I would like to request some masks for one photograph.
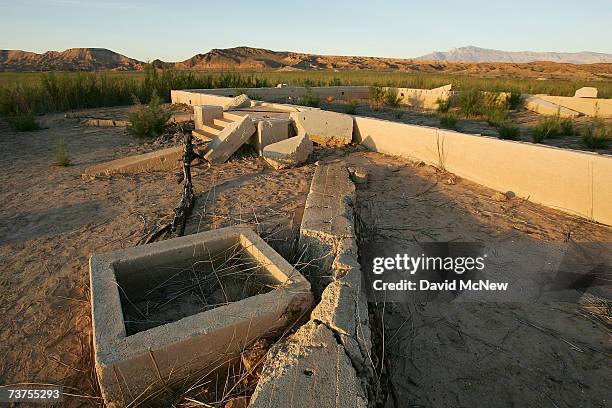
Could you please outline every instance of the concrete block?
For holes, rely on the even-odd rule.
[[[307,133],[312,141],[321,145],[336,146],[349,144],[352,140],[353,128],[353,118],[349,115],[319,110],[308,110],[300,112],[292,112],[290,116],[295,125],[298,133]]]
[[[594,87],[583,87],[575,91],[575,97],[584,98],[597,98],[598,93],[598,89]]]
[[[257,131],[251,138],[249,142],[256,150],[261,155],[262,155],[264,147],[277,142],[287,139],[289,136],[289,131],[290,119],[275,118],[273,119],[264,119],[257,122]]]
[[[240,356],[241,351],[262,336],[283,331],[299,317],[310,310],[313,300],[308,281],[250,229],[240,226],[215,230],[141,246],[93,255],[90,260],[90,284],[96,370],[106,404],[115,403],[123,407],[132,402],[138,405],[139,399],[208,370]],[[208,263],[213,256],[222,260],[240,255],[240,262],[249,263],[250,274],[254,263],[259,265],[261,274],[275,286],[274,290],[229,303],[211,310],[197,312],[174,321],[128,335],[124,319],[124,306],[140,300],[152,289],[176,275],[178,270],[200,263]]]
[[[342,345],[337,342],[333,333],[328,327],[311,321],[302,327],[286,340],[274,346],[269,352],[267,361],[250,403],[249,408],[305,407],[366,408],[367,402],[360,381],[357,377],[355,370]]]
[[[242,94],[233,98],[231,102],[227,103],[224,107],[225,111],[243,108],[250,107],[251,105],[251,101],[247,95],[243,94]]]
[[[210,163],[215,164],[223,163],[229,159],[242,145],[248,141],[251,136],[255,133],[255,127],[250,117],[246,115],[229,124],[214,138],[209,143],[204,150],[204,156]]]
[[[86,170],[82,177],[86,179],[102,176],[109,176],[113,174],[141,173],[145,172],[162,171],[169,171],[181,168],[182,164],[183,150],[182,146],[158,150],[153,152],[127,157],[96,165]]]
[[[313,150],[313,145],[307,134],[303,133],[300,135],[277,142],[264,147],[262,155],[266,161],[274,168],[279,169],[296,166],[306,161]]]
[[[194,109],[194,119],[195,129],[202,129],[203,125],[211,125],[214,119],[222,118],[223,114],[223,107],[214,105],[197,105],[193,107]]]
[[[443,86],[431,89],[430,92],[449,92],[453,90],[453,86],[452,84],[448,84]]]

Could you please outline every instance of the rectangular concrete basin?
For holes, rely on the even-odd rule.
[[[196,376],[200,376],[238,357],[243,349],[258,338],[275,336],[310,309],[313,301],[309,283],[303,276],[249,228],[240,226],[205,232],[142,246],[93,255],[90,259],[91,298],[96,368],[103,395],[107,404],[112,402],[124,406]]]

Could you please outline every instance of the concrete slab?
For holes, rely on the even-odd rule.
[[[227,103],[224,107],[224,110],[227,111],[242,108],[250,107],[251,105],[251,101],[247,95],[243,94],[242,94],[233,98],[231,102]]]
[[[349,115],[319,110],[309,110],[300,112],[292,112],[290,116],[297,130],[297,133],[307,133],[312,141],[319,144],[329,146],[339,146],[351,143],[353,130],[353,118]]]
[[[113,174],[141,173],[145,172],[164,171],[169,171],[181,168],[182,164],[183,150],[183,146],[178,146],[144,154],[127,157],[96,165],[86,170],[82,175],[83,179],[88,179],[103,176],[109,176]]]
[[[193,107],[194,109],[194,119],[195,129],[202,129],[204,125],[212,125],[214,120],[215,119],[222,118],[223,112],[223,107],[214,105],[197,105]]]
[[[215,164],[223,163],[229,159],[242,145],[248,141],[251,136],[255,133],[255,127],[250,117],[248,115],[241,117],[238,116],[236,122],[230,123],[213,139],[209,143],[204,150],[204,156],[210,163]]]
[[[597,98],[598,93],[598,89],[594,87],[583,87],[575,91],[575,97],[582,98]]]
[[[90,284],[96,370],[105,402],[124,406],[130,403],[137,403],[139,399],[206,370],[211,370],[218,365],[238,357],[242,349],[264,335],[283,330],[311,307],[312,299],[309,283],[289,264],[250,229],[239,226],[210,231],[146,245],[93,255],[90,260]],[[276,289],[199,313],[127,336],[121,298],[134,300],[176,273],[174,266],[204,262],[229,250],[239,253],[250,264],[257,263],[270,280],[276,283]]]
[[[259,154],[262,155],[264,147],[286,139],[289,137],[289,133],[290,119],[275,118],[273,119],[262,119],[257,122],[257,131],[251,138],[248,143],[252,145]]]
[[[367,401],[354,369],[342,345],[338,344],[332,331],[325,326],[311,321],[302,327],[286,341],[275,346],[271,349],[256,389],[251,399],[250,408],[305,407],[367,408]]]
[[[263,149],[262,155],[268,164],[277,169],[287,168],[300,165],[306,161],[313,150],[313,145],[307,134],[304,133],[297,136],[290,138],[265,146]]]

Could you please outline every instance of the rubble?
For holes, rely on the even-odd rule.
[[[223,110],[226,111],[243,108],[251,106],[251,102],[250,98],[246,95],[244,93],[233,98],[233,100],[224,106]]]
[[[289,136],[289,132],[290,120],[282,118],[271,118],[269,119],[264,119],[257,122],[257,131],[251,138],[248,143],[252,145],[258,153],[258,154],[262,156],[264,147],[277,142],[287,139]]]
[[[296,166],[306,161],[313,150],[313,144],[309,137],[305,132],[297,136],[283,140],[282,141],[265,146],[262,154],[267,163],[276,169],[286,168]]]
[[[215,137],[211,140],[204,150],[204,156],[210,163],[215,164],[223,163],[229,159],[233,153],[235,153],[255,132],[255,127],[249,115],[245,115],[235,122],[229,124]]]

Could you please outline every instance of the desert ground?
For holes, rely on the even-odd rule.
[[[2,261],[0,311],[4,317],[0,327],[0,383],[63,384],[69,394],[65,406],[95,406],[101,403],[92,360],[88,274],[88,257],[93,253],[137,245],[145,236],[169,220],[182,189],[174,172],[161,172],[84,180],[80,173],[95,164],[180,143],[180,126],[153,142],[140,143],[126,133],[124,127],[88,127],[75,115],[51,114],[39,117],[45,128],[33,133],[17,133],[0,121],[1,173],[0,254]],[[609,305],[531,304],[390,304],[379,305],[378,345],[384,353],[388,397],[385,407],[473,406],[478,405],[579,407],[604,407],[610,404],[608,385],[612,380]],[[359,241],[362,261],[381,244],[428,241],[479,240],[499,243],[512,238],[554,242],[612,241],[612,229],[514,197],[499,202],[494,191],[424,164],[365,151],[360,145],[332,149],[317,148],[305,166],[279,171],[269,168],[261,158],[242,152],[224,165],[193,168],[196,205],[188,223],[187,234],[243,223],[249,224],[286,259],[300,267],[296,249],[296,240],[315,162],[339,161],[368,169],[368,185],[357,189],[357,212],[364,232]],[[66,143],[73,165],[66,167],[54,166],[55,145],[61,137]],[[128,107],[87,111],[94,117],[124,118]],[[405,113],[399,121],[435,125],[435,119],[421,113]],[[465,131],[487,134],[486,124],[465,122]],[[393,118],[392,111],[370,111],[360,107],[359,114]],[[516,113],[516,120],[530,123],[535,119],[527,113]],[[577,147],[570,139],[566,147]]]

